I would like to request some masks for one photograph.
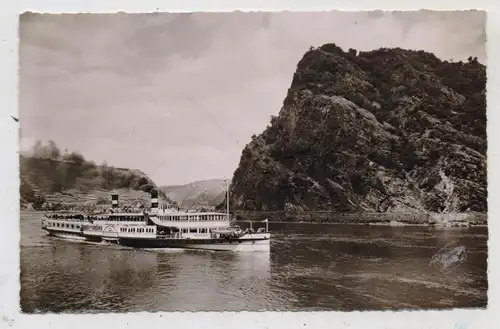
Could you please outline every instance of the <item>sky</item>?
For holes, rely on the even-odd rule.
[[[230,178],[238,165],[242,150],[253,134],[260,134],[281,108],[298,62],[309,48],[332,42],[345,49],[370,50],[382,47],[398,47],[432,52],[442,59],[464,60],[471,56],[486,64],[486,14],[482,12],[334,12],[299,13],[212,13],[96,14],[25,14],[20,16],[19,83],[20,151],[29,150],[37,140],[46,141],[53,140],[61,148],[82,153],[86,159],[111,165],[143,170],[159,185],[173,185],[214,178]]]

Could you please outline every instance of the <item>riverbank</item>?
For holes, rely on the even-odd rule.
[[[271,222],[320,223],[354,225],[371,225],[394,226],[426,226],[449,227],[487,227],[488,214],[480,213],[448,213],[444,214],[422,213],[417,214],[395,213],[338,213],[322,211],[286,213],[278,211],[272,212],[236,212],[234,219],[241,221],[262,221],[267,219]]]
[[[233,219],[237,221],[260,222],[266,219],[273,223],[299,223],[322,224],[331,224],[377,226],[425,226],[448,227],[487,227],[488,215],[481,213],[458,213],[436,214],[427,213],[415,214],[375,213],[339,213],[318,211],[312,212],[291,213],[279,212],[262,212],[237,212],[233,215]],[[24,213],[44,213],[43,211],[29,210],[20,210]]]

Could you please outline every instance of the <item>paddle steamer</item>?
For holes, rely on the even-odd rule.
[[[101,214],[86,214],[82,213],[62,214],[46,214],[42,222],[42,227],[50,235],[73,240],[109,243],[138,248],[183,248],[217,250],[252,251],[269,251],[271,235],[268,230],[268,223],[265,219],[266,226],[255,231],[251,229],[242,230],[237,226],[231,226],[228,204],[227,213],[211,212],[194,212],[182,211],[175,205],[169,203],[159,204],[158,191],[154,190],[151,193],[151,209],[140,212],[122,212],[119,207],[119,197],[116,193],[112,195],[112,208],[109,213]]]

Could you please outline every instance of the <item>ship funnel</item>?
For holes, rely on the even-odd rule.
[[[118,194],[112,194],[112,209],[117,209],[119,207],[119,203],[118,198],[119,198]]]
[[[151,211],[153,212],[157,212],[158,210],[158,192],[156,189],[152,189],[151,192]]]

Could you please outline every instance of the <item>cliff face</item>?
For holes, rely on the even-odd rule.
[[[384,212],[412,211],[451,212],[468,210],[487,212],[486,125],[486,68],[471,57],[466,63],[443,62],[430,53],[398,49],[381,49],[369,52],[343,51],[332,43],[308,51],[299,63],[281,110],[262,134],[255,136],[244,149],[231,186],[231,205],[235,210],[318,210]]]
[[[39,142],[34,147],[30,155],[20,155],[20,195],[21,207],[27,207],[37,209],[48,208],[55,210],[88,207],[111,204],[110,196],[111,192],[119,192],[121,206],[135,206],[139,203],[145,206],[149,205],[149,192],[156,187],[155,183],[145,174],[139,170],[112,167],[105,164],[99,165],[87,160],[79,153],[62,153],[55,143],[51,142],[45,145]],[[166,197],[162,192],[161,196]]]

